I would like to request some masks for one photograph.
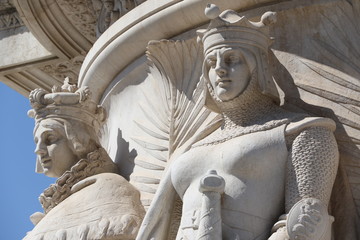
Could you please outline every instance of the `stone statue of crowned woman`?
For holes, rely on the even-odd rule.
[[[36,89],[30,93],[30,102],[33,108],[28,115],[35,118],[34,139],[36,146],[35,153],[37,154],[36,171],[51,177],[57,178],[56,183],[47,188],[39,197],[45,213],[36,213],[31,216],[31,220],[35,225],[34,229],[25,236],[25,240],[68,239],[134,239],[138,230],[145,212],[139,198],[139,192],[118,173],[117,165],[112,161],[106,152],[101,146],[98,139],[98,132],[106,117],[104,109],[91,101],[89,88],[79,88],[66,82],[62,87],[54,87],[51,93],[41,89]]]

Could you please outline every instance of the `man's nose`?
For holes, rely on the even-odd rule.
[[[217,74],[217,75],[221,77],[226,75],[227,73],[226,67],[223,65],[225,64],[223,60],[224,59],[218,59],[216,63],[215,70]]]
[[[35,154],[37,154],[39,156],[45,156],[45,155],[47,152],[44,144],[40,141],[36,144],[35,152],[34,150]]]

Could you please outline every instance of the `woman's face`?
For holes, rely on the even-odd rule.
[[[51,119],[45,119],[40,122],[39,125],[34,134],[34,140],[36,144],[35,152],[38,156],[39,162],[44,170],[44,174],[50,177],[60,177],[63,173],[71,168],[78,160],[75,154],[73,149],[72,144],[67,138],[65,132],[64,127],[61,123]]]
[[[205,56],[205,63],[207,67],[210,82],[214,90],[214,92],[219,99],[223,101],[228,101],[233,99],[241,94],[246,88],[249,82],[251,74],[248,65],[245,60],[243,56],[242,52],[240,48],[222,47],[224,48],[215,49]]]

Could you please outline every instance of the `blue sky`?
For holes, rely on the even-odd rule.
[[[34,120],[27,116],[27,112],[30,108],[28,99],[7,86],[0,82],[0,101],[1,107],[0,128],[1,132],[0,143],[0,162],[2,171],[0,175],[0,205],[1,217],[0,221],[1,239],[12,240],[17,240],[21,239],[33,228],[33,224],[30,222],[29,217],[34,212],[42,210],[38,197],[42,191],[56,180],[53,178],[49,178],[41,174],[35,173],[35,160],[33,134]]]

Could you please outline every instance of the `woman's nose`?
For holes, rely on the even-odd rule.
[[[48,152],[47,151],[45,148],[44,144],[40,143],[42,142],[40,140],[37,144],[34,152],[39,156],[46,156],[44,155]]]

